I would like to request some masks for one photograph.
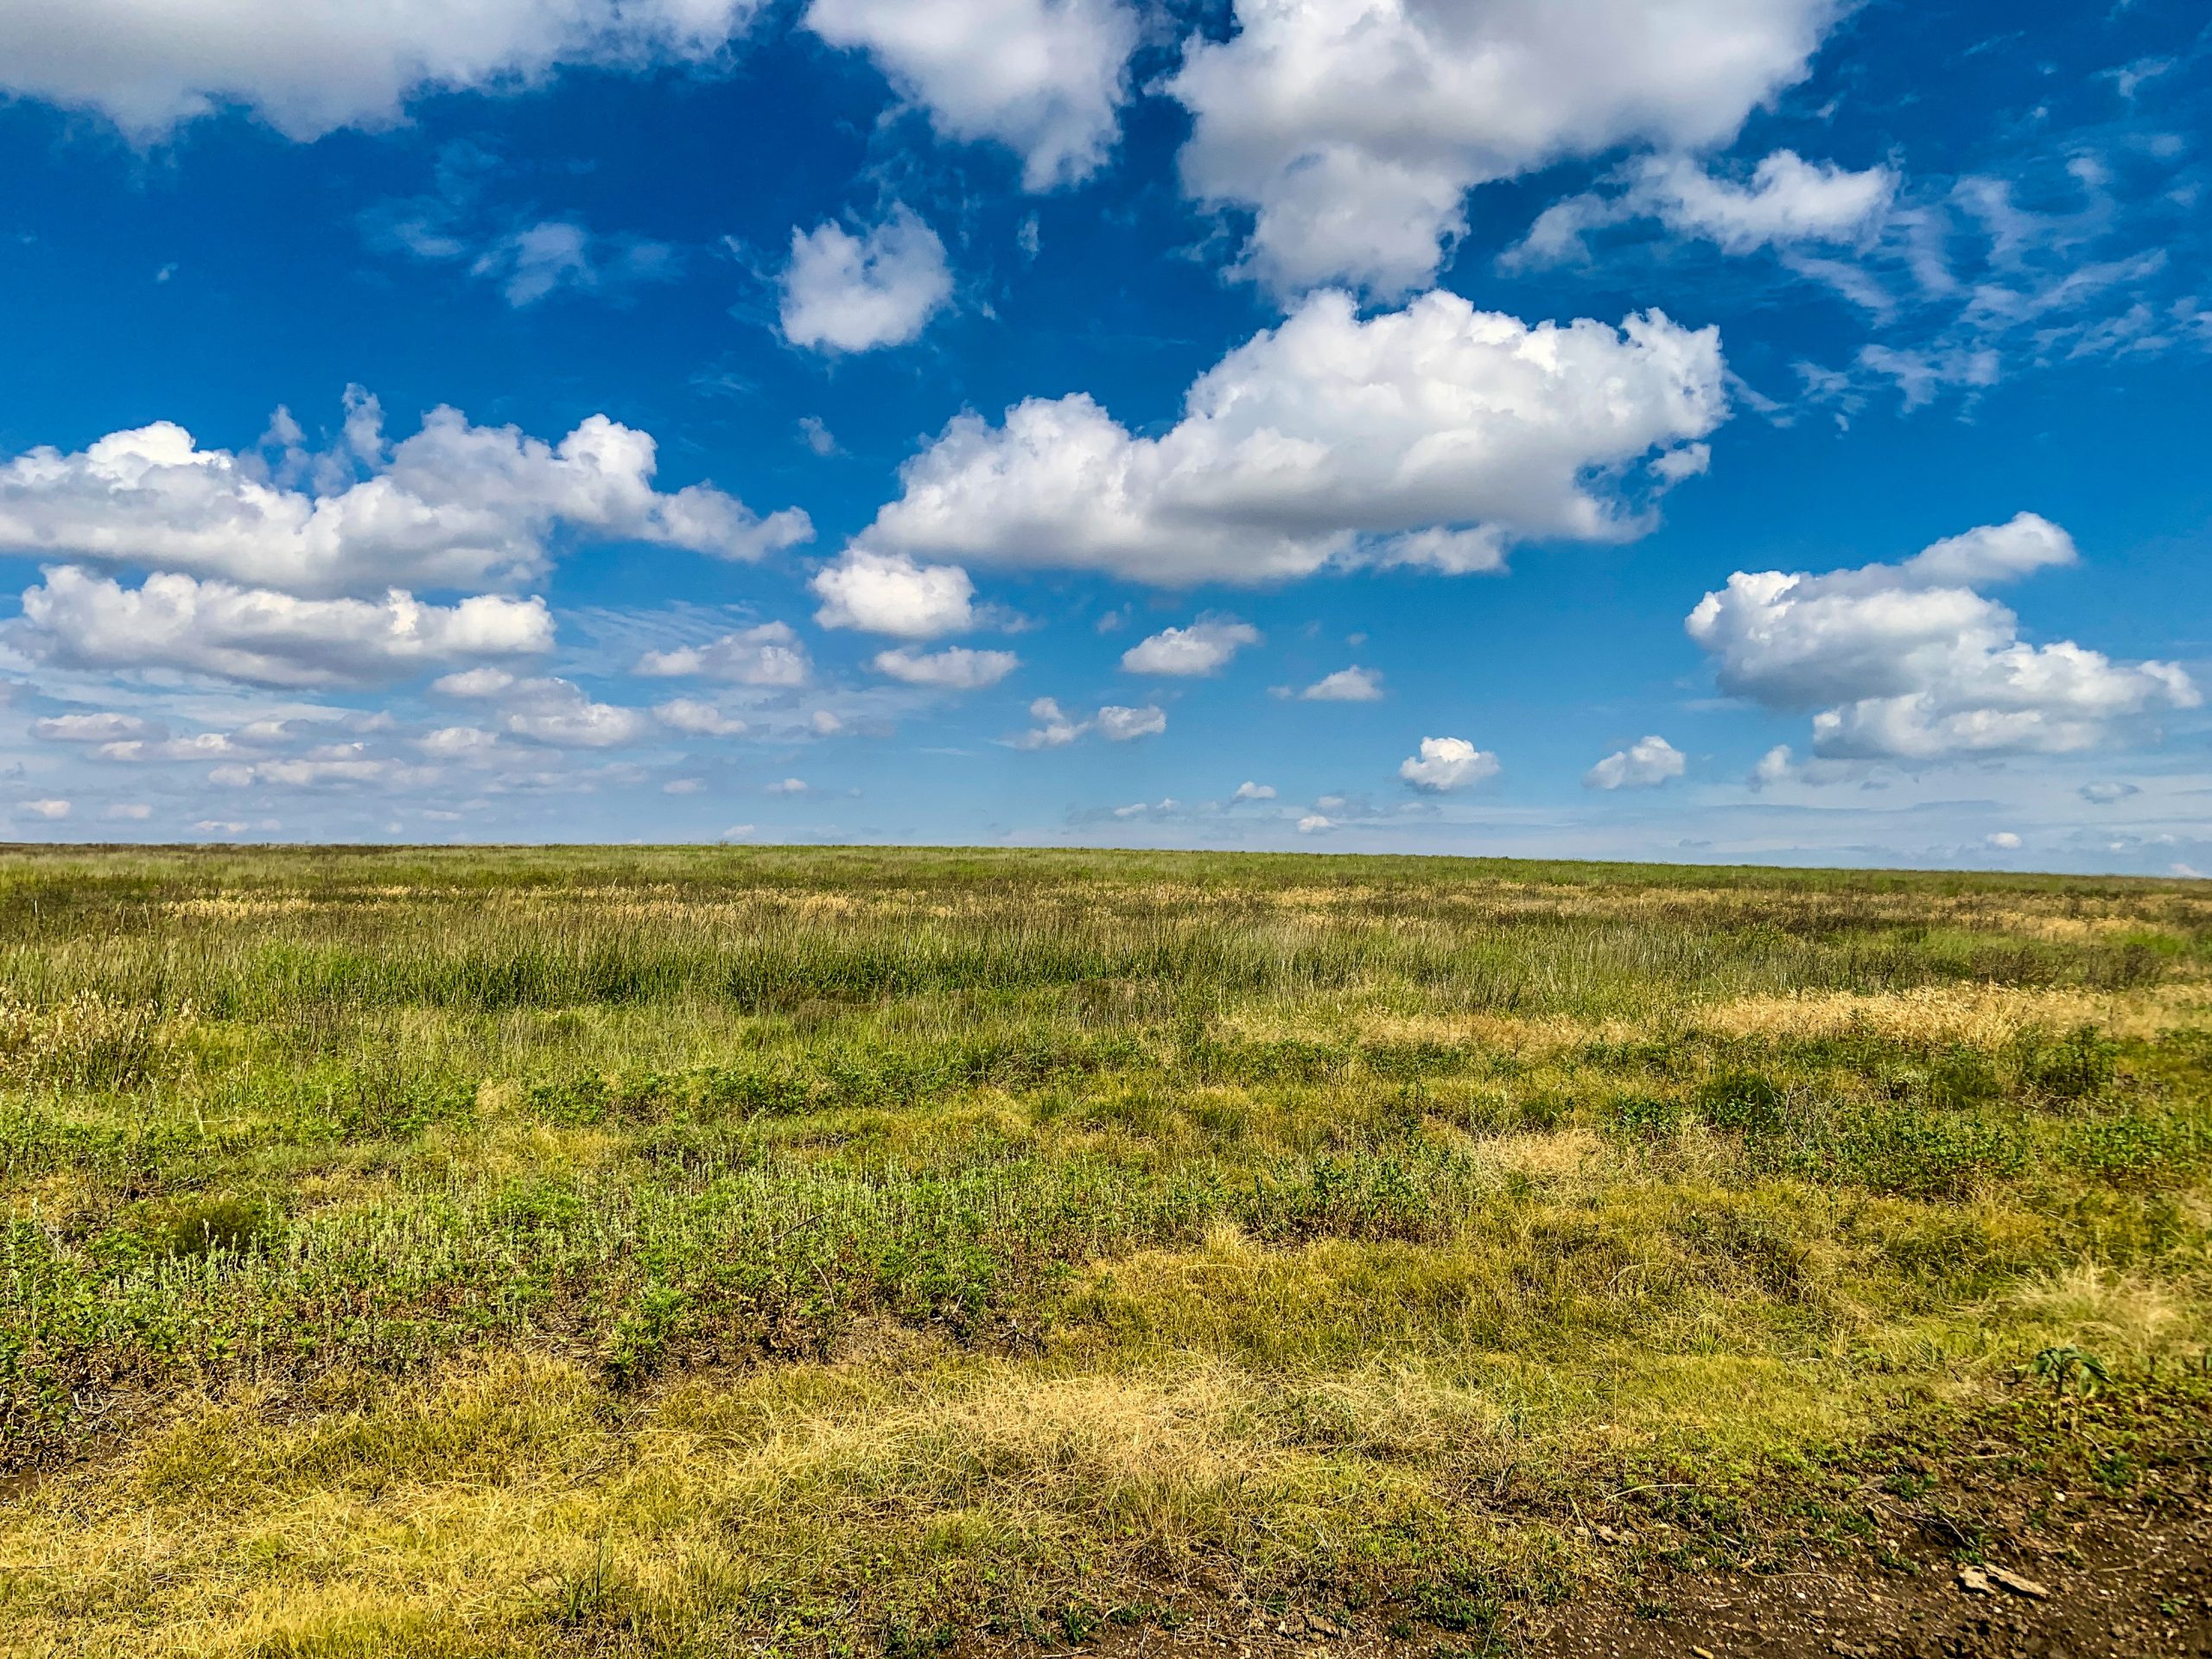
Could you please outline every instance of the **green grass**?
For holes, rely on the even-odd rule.
[[[982,1633],[1056,1643],[1280,1600],[1462,1649],[1510,1634],[1517,1606],[1619,1585],[1582,1520],[1643,1503],[1731,1519],[1707,1546],[1756,1566],[1834,1522],[1811,1471],[1855,1466],[1909,1426],[2020,1410],[2039,1354],[2076,1349],[2154,1423],[2184,1414],[2212,1330],[2212,897],[2201,884],[1410,860],[850,850],[16,851],[0,854],[0,1643],[8,1654],[487,1655],[930,1652]]]

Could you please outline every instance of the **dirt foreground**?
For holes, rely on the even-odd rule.
[[[1788,1572],[1764,1577],[1675,1578],[1657,1586],[1649,1618],[1598,1605],[1565,1609],[1526,1632],[1522,1650],[1548,1658],[1732,1659],[1733,1656],[1836,1656],[1842,1659],[2081,1659],[2212,1654],[2212,1517],[2201,1482],[2192,1492],[2161,1494],[2171,1501],[2153,1505],[2056,1495],[2042,1524],[1980,1548],[1981,1565],[1962,1564],[1948,1526],[1924,1517],[1885,1516],[1911,1529],[1888,1541],[1892,1566],[1864,1552],[1808,1561]]]
[[[1592,1600],[1535,1613],[1484,1647],[1463,1648],[1456,1640],[1394,1641],[1348,1619],[1321,1614],[1244,1612],[1168,1632],[1130,1633],[1101,1644],[1114,1659],[1429,1659],[1484,1652],[1522,1659],[2107,1659],[2212,1655],[2212,1515],[2201,1491],[2187,1511],[2085,1500],[2056,1514],[2033,1536],[1988,1554],[1986,1566],[1964,1565],[1926,1533],[1902,1541],[1889,1566],[1864,1553],[1808,1560],[1783,1573],[1670,1577],[1646,1588],[1652,1599],[1634,1610]]]
[[[1995,1437],[1921,1448],[1901,1443],[1870,1460],[1843,1492],[1826,1493],[1830,1529],[1840,1510],[1851,1516],[1847,1539],[1785,1549],[1773,1570],[1697,1570],[1713,1545],[1653,1515],[1587,1529],[1617,1562],[1610,1585],[1553,1607],[1514,1606],[1484,1635],[1387,1627],[1376,1614],[1241,1607],[1212,1612],[1172,1631],[1121,1632],[1103,1644],[1114,1659],[1188,1659],[1234,1653],[1246,1659],[2108,1659],[2212,1655],[2212,1427],[2201,1393],[2177,1395],[2145,1410],[2101,1400],[2073,1414],[2063,1434],[2024,1434],[2036,1411],[1988,1424]]]

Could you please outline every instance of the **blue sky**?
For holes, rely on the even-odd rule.
[[[2211,871],[2212,280],[2206,269],[2212,29],[2185,0],[2057,8],[1745,0],[461,0],[365,10],[325,0],[79,0],[0,15],[0,822],[13,840],[828,840],[1249,847],[2185,873]]]

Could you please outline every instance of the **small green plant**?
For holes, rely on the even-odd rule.
[[[1610,1127],[1615,1135],[1629,1140],[1656,1140],[1673,1134],[1683,1118],[1680,1102],[1663,1096],[1637,1093],[1617,1096],[1611,1103],[1608,1115]]]
[[[545,1618],[557,1628],[575,1632],[612,1629],[638,1623],[629,1606],[635,1592],[628,1579],[613,1567],[607,1543],[601,1541],[588,1567],[561,1574],[544,1603]]]
[[[883,1648],[886,1659],[929,1659],[930,1656],[944,1653],[955,1646],[958,1635],[952,1626],[942,1622],[916,1628],[895,1620],[886,1630]]]
[[[248,1249],[267,1230],[270,1217],[263,1206],[252,1200],[226,1196],[210,1198],[179,1205],[158,1231],[160,1247],[173,1256],[199,1256],[218,1252],[239,1253]]]
[[[1382,1110],[1380,1122],[1385,1132],[1394,1137],[1411,1137],[1419,1134],[1430,1107],[1429,1094],[1421,1077],[1417,1074],[1400,1087]]]
[[[2100,1358],[2071,1345],[2046,1347],[2036,1355],[2031,1365],[2031,1375],[2051,1381],[2055,1395],[2063,1395],[2070,1383],[2079,1397],[2087,1398],[2111,1382],[2109,1371]]]
[[[1057,1621],[1060,1632],[1068,1642],[1079,1644],[1088,1640],[1098,1629],[1103,1620],[1098,1609],[1086,1603],[1069,1602],[1060,1608]]]
[[[618,1319],[606,1342],[602,1363],[610,1379],[619,1383],[632,1382],[652,1370],[688,1303],[688,1297],[677,1287],[656,1282],[646,1285]]]
[[[1929,1071],[1926,1091],[1930,1104],[1955,1110],[1977,1108],[2001,1096],[2005,1089],[1993,1056],[1982,1048],[1961,1043],[1952,1046],[1938,1057]]]
[[[1787,1099],[1784,1090],[1770,1078],[1755,1071],[1729,1071],[1714,1076],[1699,1089],[1695,1102],[1700,1116],[1714,1128],[1750,1135],[1769,1135],[1783,1126]]]
[[[530,1084],[525,1097],[533,1114],[560,1126],[580,1128],[597,1124],[606,1117],[613,1103],[613,1093],[605,1077],[586,1076],[543,1080]]]
[[[2075,1101],[2092,1097],[2102,1092],[2113,1079],[2117,1069],[2118,1045],[2106,1037],[2094,1024],[2083,1023],[2055,1043],[2027,1045],[2022,1071],[2031,1087],[2056,1100]]]

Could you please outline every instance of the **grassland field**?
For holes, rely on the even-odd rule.
[[[2212,885],[2184,882],[1311,857],[875,850],[16,850],[0,852],[0,1643],[8,1656],[919,1655],[974,1644],[1065,1648],[1234,1608],[1305,1608],[1424,1651],[1510,1649],[1529,1610],[1636,1585],[1665,1559],[1757,1572],[1859,1526],[1852,1484],[1909,1433],[1937,1484],[1948,1440],[2027,1424],[2118,1492],[2160,1459],[2205,1457],[2212,1376]]]

